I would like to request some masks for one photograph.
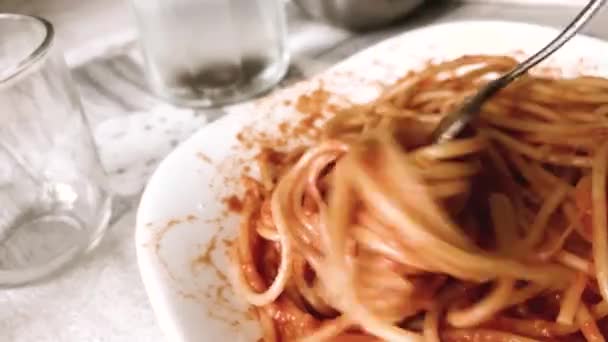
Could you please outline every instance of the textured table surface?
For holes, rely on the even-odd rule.
[[[0,0],[0,12],[15,11],[39,14],[50,18],[56,25],[81,94],[87,114],[91,121],[104,165],[115,190],[121,195],[107,236],[98,248],[74,267],[53,279],[24,288],[0,290],[0,341],[129,341],[164,341],[150,308],[138,273],[133,242],[135,213],[140,193],[146,180],[163,156],[203,125],[221,116],[223,109],[203,110],[179,109],[159,101],[148,93],[134,43],[135,35],[126,4],[119,0],[28,0]],[[542,5],[532,6],[505,4],[505,0],[489,0],[472,2],[437,1],[392,27],[365,34],[355,34],[313,22],[303,17],[295,8],[288,6],[289,20],[289,43],[293,61],[284,84],[315,74],[366,47],[386,38],[415,28],[440,22],[473,19],[495,19],[527,22],[559,27],[576,13],[575,0],[566,7],[545,4],[552,0],[541,0]],[[588,34],[608,40],[608,12],[604,11],[586,30]]]

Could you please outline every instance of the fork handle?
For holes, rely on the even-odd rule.
[[[561,47],[583,28],[587,22],[591,19],[607,0],[590,0],[587,4],[561,33],[547,45],[542,49],[497,79],[490,82],[482,88],[473,96],[467,99],[459,108],[442,119],[433,132],[432,138],[435,143],[439,143],[453,139],[473,120],[477,117],[483,104],[500,90],[525,73],[530,69],[548,57]]]

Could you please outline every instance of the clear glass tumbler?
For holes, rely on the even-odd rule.
[[[111,211],[111,197],[106,189],[105,175],[99,160],[81,105],[62,55],[53,46],[53,26],[43,19],[15,14],[0,14],[0,285],[8,286],[26,283],[48,275],[74,260],[77,256],[91,248],[99,241],[108,223]]]
[[[146,60],[148,78],[154,92],[159,96],[178,105],[205,107],[220,105],[243,100],[268,90],[284,77],[289,61],[286,40],[286,26],[284,0],[131,0],[140,31],[140,41]]]

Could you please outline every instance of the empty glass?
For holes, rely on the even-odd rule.
[[[79,99],[62,56],[53,46],[53,29],[50,23],[40,18],[9,14],[0,14],[0,285],[15,285],[32,281],[57,270],[97,243],[106,227],[110,216],[111,198],[105,187],[105,179]]]
[[[177,104],[204,107],[229,103],[245,99],[269,89],[283,77],[288,67],[288,55],[286,43],[286,28],[284,8],[284,0],[131,0],[140,30],[140,40],[146,60],[148,78],[152,88],[159,96]]]

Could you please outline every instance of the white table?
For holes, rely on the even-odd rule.
[[[105,1],[55,0],[72,9],[67,11],[59,5],[53,6],[46,1],[35,4],[13,0],[0,0],[0,11],[9,9],[44,14],[56,22],[74,68],[73,76],[79,86],[87,114],[92,122],[104,165],[110,175],[114,188],[124,196],[119,201],[111,227],[99,248],[78,264],[54,279],[23,288],[0,290],[0,341],[117,341],[163,341],[143,289],[137,268],[133,241],[135,212],[141,190],[146,180],[163,156],[201,126],[223,114],[221,109],[202,111],[176,108],[158,101],[148,93],[133,45],[129,41],[135,36],[124,3],[117,0]],[[576,13],[576,8],[551,6],[529,7],[491,3],[460,3],[440,1],[395,26],[366,34],[354,34],[304,19],[295,8],[289,7],[289,45],[293,55],[293,62],[284,84],[314,74],[363,48],[388,37],[410,29],[439,22],[469,19],[499,19],[531,22],[559,27]],[[608,39],[608,13],[604,13],[586,29],[588,34]],[[109,16],[114,23],[105,36],[98,34]],[[74,8],[78,3],[85,7]]]

